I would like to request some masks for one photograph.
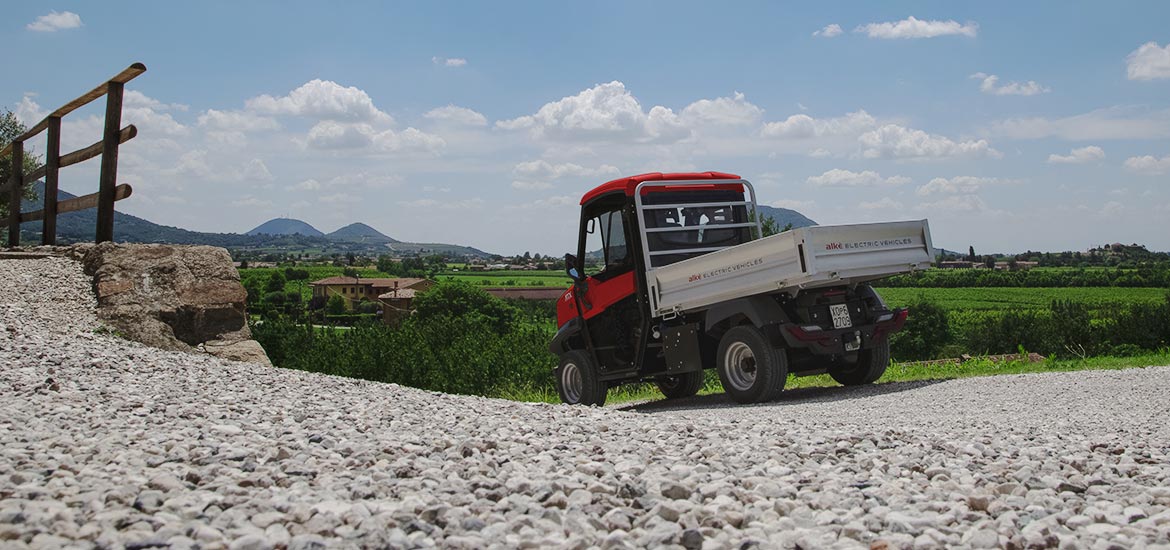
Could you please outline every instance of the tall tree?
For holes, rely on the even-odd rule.
[[[4,109],[0,116],[0,147],[6,146],[23,133],[27,131],[27,127],[8,109]],[[39,157],[33,154],[30,147],[26,145],[23,156],[23,172],[27,173],[37,168],[40,164]],[[0,186],[8,183],[11,172],[11,155],[4,155],[0,160]],[[0,215],[7,216],[8,194],[3,192],[0,196]],[[24,193],[24,199],[36,199],[35,190],[26,182]]]

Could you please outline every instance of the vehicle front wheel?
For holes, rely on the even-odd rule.
[[[785,350],[774,347],[760,329],[750,325],[742,325],[730,329],[721,339],[717,355],[717,368],[723,388],[732,399],[740,403],[757,403],[771,401],[778,397],[785,384],[788,374],[787,355]]]
[[[675,399],[688,397],[696,395],[703,386],[704,380],[704,375],[702,371],[698,371],[674,376],[667,376],[659,378],[655,381],[657,386],[667,399]]]
[[[860,350],[857,355],[856,362],[848,362],[834,369],[830,369],[829,373],[835,381],[846,386],[870,384],[879,379],[885,373],[890,361],[890,345],[887,337],[883,337],[869,349]]]
[[[560,364],[554,372],[556,386],[562,402],[568,404],[592,405],[603,406],[607,396],[607,385],[600,381],[598,370],[589,354],[580,350],[574,350],[563,355]]]

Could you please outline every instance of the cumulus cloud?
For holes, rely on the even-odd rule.
[[[953,20],[940,21],[936,20],[920,20],[910,15],[907,19],[894,22],[871,23],[857,27],[854,32],[867,34],[870,38],[891,39],[901,39],[928,38],[951,35],[960,35],[974,38],[977,34],[978,24],[971,22],[961,24]]]
[[[843,31],[840,25],[834,23],[826,26],[819,30],[812,33],[812,36],[819,37],[832,38],[841,35]]]
[[[986,209],[986,204],[980,196],[967,194],[969,195],[951,195],[937,201],[923,203],[917,206],[915,210],[935,212],[978,212]]]
[[[467,65],[467,60],[463,58],[449,58],[434,56],[436,57],[432,57],[432,62],[437,65],[448,67],[461,67]]]
[[[603,164],[596,168],[587,168],[574,163],[563,163],[555,164],[542,160],[537,160],[518,163],[513,170],[517,175],[540,178],[555,179],[563,177],[582,176],[588,177],[599,176],[619,176],[619,169],[609,164]]]
[[[890,185],[901,185],[911,182],[910,178],[902,176],[892,176],[884,179],[878,172],[868,170],[860,172],[854,172],[842,169],[831,169],[818,176],[813,176],[806,179],[808,183],[819,186],[848,186],[852,187],[863,186]]]
[[[1127,63],[1127,75],[1129,80],[1149,80],[1170,78],[1170,42],[1163,48],[1157,43],[1152,41],[1144,44],[1129,54],[1126,59]]]
[[[815,205],[815,201],[811,200],[805,201],[786,199],[782,199],[769,203],[770,206],[778,208],[782,208],[794,210],[809,208]]]
[[[420,131],[412,127],[399,132],[392,130],[379,131],[367,124],[346,124],[325,119],[313,126],[308,133],[306,144],[311,148],[327,150],[346,150],[369,149],[375,152],[413,152],[436,153],[446,146],[446,142],[441,137]]]
[[[988,186],[1018,184],[1023,183],[1023,180],[989,177],[958,176],[950,178],[934,178],[917,189],[916,193],[921,196],[927,196],[935,194],[970,194],[975,193]]]
[[[1069,155],[1065,156],[1054,154],[1050,154],[1046,162],[1050,163],[1078,164],[1101,160],[1105,158],[1105,154],[1102,148],[1095,146],[1087,146],[1080,148],[1075,148],[1071,150]]]
[[[314,179],[307,179],[289,187],[290,190],[307,191],[316,191],[321,189],[321,183]]]
[[[423,115],[426,118],[442,122],[468,126],[487,126],[487,120],[484,115],[471,109],[466,108],[453,105],[431,109]]]
[[[764,123],[760,135],[770,138],[795,139],[803,139],[828,136],[857,134],[876,126],[876,120],[863,109],[840,117],[819,119],[803,114],[792,115],[783,121]]]
[[[1049,88],[1045,87],[1034,81],[1028,81],[1024,83],[1016,82],[1011,82],[1004,84],[999,84],[999,77],[996,75],[990,75],[980,72],[971,75],[969,78],[981,80],[980,89],[982,93],[1001,96],[1010,95],[1030,96],[1051,92]]]
[[[674,142],[691,137],[691,131],[684,126],[678,115],[668,108],[656,105],[646,112],[634,96],[627,90],[622,82],[613,81],[605,84],[600,84],[576,94],[544,105],[534,114],[497,122],[495,126],[507,130],[528,130],[534,139],[546,138],[571,141]]]
[[[39,32],[50,32],[81,27],[83,22],[78,14],[68,11],[60,12],[52,11],[48,14],[40,16],[35,20],[26,26],[27,30]]]
[[[1124,163],[1125,168],[1131,171],[1142,174],[1151,175],[1158,175],[1170,173],[1170,155],[1161,158],[1157,158],[1151,155],[1144,155],[1146,156],[1130,157]]]
[[[332,81],[314,79],[292,91],[286,96],[277,97],[263,95],[247,100],[245,104],[248,109],[261,114],[274,115],[287,115],[326,120],[392,123],[394,118],[376,108],[371,98],[366,92],[356,87],[345,87]]]
[[[986,140],[973,140],[957,142],[946,137],[932,134],[919,130],[907,128],[894,124],[888,124],[861,135],[858,139],[863,147],[862,155],[866,158],[892,158],[915,159],[961,157],[1002,157],[1001,153],[992,148]]]
[[[1138,107],[1112,107],[1078,115],[1054,119],[1040,117],[1007,119],[993,123],[990,128],[991,133],[1015,139],[1035,139],[1053,137],[1075,141],[1113,139],[1161,139],[1170,137],[1170,110],[1154,111]]]
[[[748,125],[757,123],[762,115],[764,110],[745,100],[745,95],[739,92],[734,92],[733,96],[713,99],[703,99],[693,102],[681,111],[681,118],[688,123],[708,123],[720,125]]]
[[[522,190],[543,190],[552,188],[552,184],[545,181],[536,181],[514,180],[511,184],[511,188]]]
[[[281,126],[275,119],[258,115],[247,111],[221,111],[213,109],[209,109],[200,115],[197,120],[198,125],[213,131],[221,130],[227,131],[250,132],[268,130],[278,130]]]
[[[905,206],[903,204],[889,197],[885,197],[879,200],[870,202],[862,202],[858,204],[858,208],[866,210],[888,210],[901,209]]]

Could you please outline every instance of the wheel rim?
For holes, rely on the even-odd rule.
[[[680,385],[680,377],[669,376],[661,379],[659,383],[662,388],[668,390],[672,390]]]
[[[571,403],[576,403],[580,402],[583,387],[583,383],[580,370],[575,363],[567,363],[562,369],[561,378],[562,386],[566,399]]]
[[[735,342],[728,346],[724,356],[724,372],[729,383],[736,390],[745,391],[751,388],[755,383],[757,372],[756,360],[751,349],[745,342]]]

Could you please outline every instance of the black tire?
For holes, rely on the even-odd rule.
[[[560,364],[554,372],[556,386],[562,402],[567,404],[592,405],[603,406],[606,400],[607,392],[607,385],[599,380],[598,370],[589,354],[580,350],[574,350],[562,355]]]
[[[760,329],[750,325],[742,325],[733,328],[723,335],[719,345],[717,356],[717,371],[726,394],[739,403],[758,403],[770,401],[777,398],[785,385],[788,373],[787,356],[785,350],[774,347]]]
[[[667,399],[675,399],[688,397],[696,395],[703,386],[704,382],[704,374],[701,370],[697,372],[686,373],[675,376],[668,376],[659,378],[655,382],[657,386]]]
[[[887,337],[882,337],[879,342],[869,348],[858,352],[856,362],[847,362],[837,368],[831,369],[829,373],[835,381],[846,386],[862,385],[872,383],[879,379],[885,372],[890,362],[890,345]]]

